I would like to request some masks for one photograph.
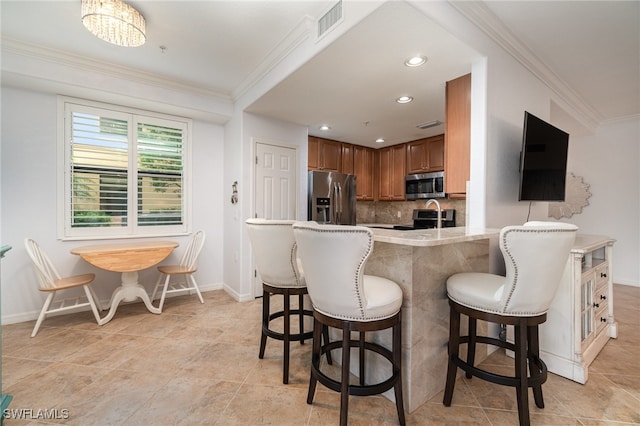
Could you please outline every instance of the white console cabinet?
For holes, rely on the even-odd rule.
[[[610,338],[617,338],[617,325],[614,319],[613,308],[612,277],[612,256],[614,239],[603,236],[578,234],[561,283],[553,303],[547,315],[547,321],[540,326],[540,356],[548,366],[548,371],[583,384],[588,380],[588,367]]]

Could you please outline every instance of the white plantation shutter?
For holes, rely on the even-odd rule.
[[[155,235],[188,232],[187,196],[188,192],[186,174],[189,121],[179,121],[114,110],[112,106],[107,109],[73,103],[65,103],[65,158],[64,223],[64,237]]]
[[[142,226],[182,224],[182,199],[181,195],[183,186],[183,129],[149,124],[138,123],[137,142],[138,182],[138,225]]]
[[[108,118],[86,113],[72,112],[71,162],[71,227],[126,226],[128,197],[128,154],[129,150],[128,131],[128,123],[123,120]]]

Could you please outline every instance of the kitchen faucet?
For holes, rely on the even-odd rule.
[[[436,199],[430,199],[426,201],[425,208],[426,210],[431,204],[435,204],[437,208],[437,229],[441,229],[442,219],[441,214],[442,216],[442,212],[440,204]]]

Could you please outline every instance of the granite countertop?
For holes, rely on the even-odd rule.
[[[375,224],[364,224],[361,226],[368,226],[373,232],[375,242],[381,242],[419,247],[443,245],[498,237],[501,229],[491,228],[481,228],[453,227],[437,229],[397,230],[393,230],[393,225]]]

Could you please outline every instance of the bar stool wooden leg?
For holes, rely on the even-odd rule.
[[[329,333],[328,328],[326,325],[322,325],[322,336],[324,340],[324,343],[327,344],[330,342],[329,337]],[[332,358],[331,351],[327,351],[326,354],[327,363],[332,366]]]
[[[444,406],[451,406],[452,398],[455,386],[457,366],[453,360],[458,358],[459,352],[460,320],[460,313],[451,305],[450,312],[450,333],[448,349],[448,357],[447,376],[443,401]]]
[[[538,326],[530,326],[528,329],[529,367],[531,377],[537,376],[541,374],[542,370],[540,366],[539,349],[539,331]],[[542,385],[536,385],[531,388],[533,388],[534,399],[537,407],[540,408],[544,408],[544,402],[542,390]]]
[[[317,383],[317,380],[315,372],[319,370],[321,355],[321,336],[326,333],[326,338],[325,343],[329,343],[328,336],[328,329],[318,321],[314,319],[313,331],[312,348],[311,371],[309,389],[308,388],[307,404],[312,404]],[[329,352],[326,353],[329,357]]]
[[[283,384],[288,384],[289,370],[290,346],[290,327],[291,329],[290,320],[290,295],[286,290],[283,295],[284,299],[284,310],[283,308],[284,314],[283,318],[284,322],[284,328],[283,339],[284,343],[283,376]]]
[[[365,373],[366,369],[365,362],[365,333],[360,331],[359,336],[359,369],[360,385],[363,386],[365,385]]]
[[[270,303],[270,293],[263,289],[262,316],[262,329],[260,346],[259,353],[259,359],[263,359],[265,351],[266,345],[267,336],[266,332],[266,328],[268,328],[269,321]]]
[[[401,319],[394,325],[392,331],[392,338],[393,342],[392,345],[394,374],[401,375],[401,366],[402,362],[401,347],[401,338],[402,334],[401,327]],[[394,384],[394,392],[398,417],[400,425],[405,425],[405,416],[403,403],[402,382],[400,379]]]
[[[476,341],[477,333],[477,319],[469,316],[468,327],[468,332],[469,340],[467,348],[467,363],[472,366],[476,365],[475,364]],[[465,375],[467,379],[472,379],[472,374],[467,371]]]
[[[345,320],[342,331],[342,354],[341,377],[341,394],[340,417],[340,426],[347,426],[348,404],[349,397],[350,359],[350,330],[346,321]]]
[[[528,388],[527,358],[527,327],[524,321],[521,321],[514,326],[515,332],[515,376],[518,381],[516,387],[517,401],[520,426],[529,426]]]
[[[304,306],[303,304],[304,300],[304,296],[303,294],[299,294],[298,300],[299,318],[299,333],[302,335],[300,341],[300,345],[304,344],[304,340],[305,340],[303,335],[304,327]]]

